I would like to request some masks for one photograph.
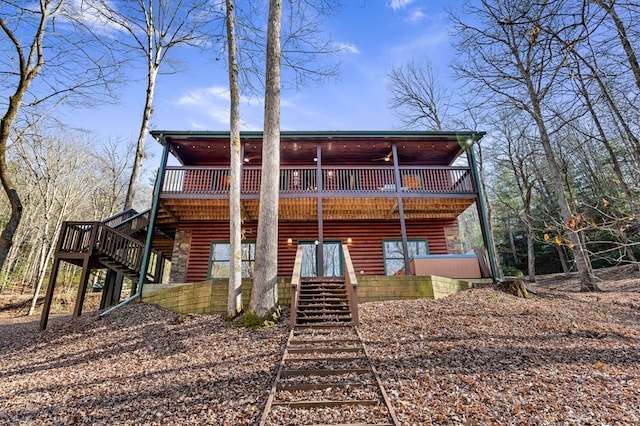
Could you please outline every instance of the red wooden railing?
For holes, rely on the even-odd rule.
[[[319,181],[316,167],[281,167],[279,185],[281,194],[297,194],[310,192],[371,193],[387,192],[471,194],[476,192],[469,167],[399,167],[400,183],[396,182],[394,169],[390,167],[346,167],[322,167]],[[230,177],[228,168],[210,167],[167,167],[163,187],[163,194],[203,194],[224,195],[228,194]],[[260,190],[261,169],[254,167],[245,167],[243,171],[242,184],[242,194],[258,194]]]

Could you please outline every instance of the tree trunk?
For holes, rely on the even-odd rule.
[[[612,19],[616,27],[621,44],[625,52],[631,70],[634,76],[635,82],[639,90],[640,88],[640,65],[632,45],[628,38],[626,29],[624,24],[618,15],[615,9],[615,1],[611,1],[609,5],[600,0],[596,0],[595,3],[602,7],[605,11]]]
[[[573,216],[567,200],[560,170],[543,117],[540,100],[538,98],[531,79],[527,78],[526,82],[533,112],[532,116],[536,123],[544,153],[555,190],[559,206],[564,223],[567,224],[571,221]],[[581,291],[595,291],[599,290],[593,278],[590,261],[589,257],[580,237],[576,231],[570,227],[567,227],[568,236],[574,256],[575,263],[579,273],[581,282]]]
[[[13,96],[9,97],[9,104],[6,112],[0,122],[0,180],[11,206],[11,213],[8,221],[0,236],[0,269],[1,271],[13,243],[13,239],[22,217],[23,207],[16,188],[10,177],[10,172],[8,168],[6,156],[7,145],[9,140],[11,127],[16,117],[22,99],[27,89],[27,85],[21,85]]]
[[[230,267],[227,310],[228,317],[234,317],[243,310],[241,286],[242,282],[241,266],[242,262],[241,211],[241,202],[240,198],[242,162],[241,155],[239,96],[238,71],[234,25],[234,11],[233,0],[226,0],[226,17],[229,69],[230,99],[230,153],[231,157],[230,168]]]
[[[129,183],[124,205],[124,210],[132,207],[134,202],[135,195],[139,180],[143,160],[146,156],[145,149],[145,143],[149,130],[149,125],[153,109],[153,101],[155,89],[155,84],[158,71],[158,67],[149,59],[148,75],[146,95],[141,124],[136,147],[136,151],[133,164]]]
[[[262,161],[262,176],[260,194],[260,200],[256,248],[256,260],[252,294],[250,304],[250,311],[257,317],[264,318],[278,309],[277,280],[278,228],[279,178],[280,155],[279,151],[280,135],[280,59],[281,55],[280,42],[282,10],[281,0],[270,0],[269,5],[265,94],[265,106]]]
[[[535,232],[532,227],[528,226],[527,239],[528,266],[528,276],[529,282],[536,283],[535,258],[535,248],[534,244],[535,238]]]

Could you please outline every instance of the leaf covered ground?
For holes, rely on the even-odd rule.
[[[538,293],[529,300],[519,299],[490,287],[477,288],[438,300],[364,303],[360,305],[361,333],[402,425],[445,424],[640,424],[640,273],[627,266],[600,273],[602,293],[579,293],[576,278],[556,277],[528,286]],[[137,302],[101,320],[94,311],[75,319],[67,316],[51,318],[47,331],[37,332],[37,318],[9,319],[6,314],[0,319],[0,424],[28,425],[41,424],[179,424],[252,425],[260,418],[288,333],[287,319],[274,327],[260,330],[239,329],[218,316],[186,316]]]

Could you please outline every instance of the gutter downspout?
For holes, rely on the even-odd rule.
[[[168,145],[164,139],[164,135],[160,134],[158,139],[164,146],[160,165],[156,179],[148,226],[147,234],[141,268],[141,272],[137,287],[136,293],[132,296],[103,312],[98,316],[101,318],[109,314],[115,310],[130,303],[134,300],[142,296],[143,285],[146,279],[146,272],[149,265],[154,229],[158,211],[160,194],[163,184],[169,149]]]
[[[502,281],[497,272],[496,258],[493,248],[492,236],[489,228],[487,216],[484,196],[480,182],[478,169],[473,146],[472,144],[467,150],[473,173],[474,182],[476,186],[478,197],[478,205],[479,215],[484,242],[489,257],[489,261],[494,282]]]

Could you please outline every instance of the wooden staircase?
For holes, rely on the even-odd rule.
[[[297,321],[296,325],[301,326],[336,322],[341,323],[352,323],[353,321],[350,310],[349,302],[344,280],[342,277],[336,278],[331,277],[319,278],[302,278],[298,297],[297,312]]]
[[[344,426],[397,425],[397,419],[357,328],[357,302],[354,290],[348,287],[356,284],[353,275],[344,277],[292,278],[294,289],[294,300],[292,307],[293,326],[259,426],[276,425],[340,425]]]
[[[131,296],[135,293],[139,279],[143,274],[145,282],[161,282],[164,263],[162,253],[155,250],[150,251],[146,270],[143,271],[145,248],[145,242],[137,237],[149,226],[149,211],[139,213],[131,208],[100,222],[85,222],[67,221],[63,223],[56,248],[54,261],[40,324],[41,331],[46,328],[50,308],[60,263],[64,261],[81,267],[82,271],[73,315],[78,317],[81,313],[91,269],[108,269],[100,309],[119,303],[123,275],[132,281]]]

